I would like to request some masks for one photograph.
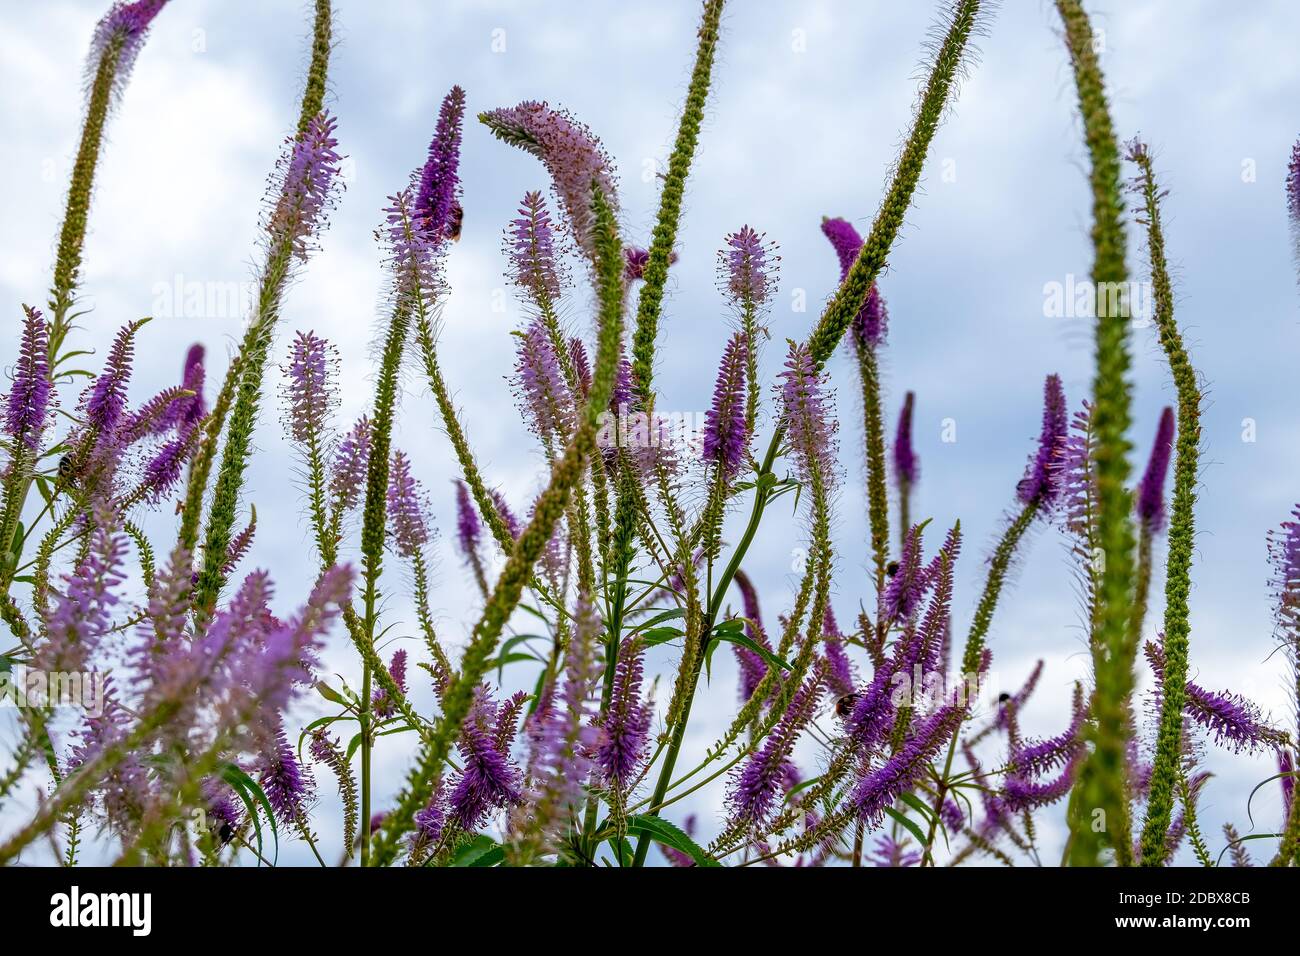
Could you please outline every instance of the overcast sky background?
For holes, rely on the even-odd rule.
[[[1192,609],[1192,669],[1203,684],[1252,694],[1283,725],[1293,727],[1283,659],[1273,649],[1264,537],[1300,498],[1296,418],[1297,288],[1281,182],[1297,130],[1299,6],[1287,2],[1093,1],[1118,131],[1150,141],[1167,198],[1166,228],[1181,323],[1208,386]],[[1011,0],[996,10],[955,110],[936,136],[926,177],[881,285],[892,319],[884,365],[890,426],[906,389],[917,391],[916,440],[923,474],[912,511],[944,528],[960,517],[965,535],[955,606],[955,632],[963,636],[1038,426],[1043,375],[1060,372],[1073,408],[1090,392],[1091,332],[1087,320],[1045,316],[1044,285],[1086,277],[1091,261],[1084,155],[1069,71],[1051,3]],[[467,89],[469,114],[534,98],[569,108],[601,136],[620,169],[624,240],[645,245],[658,204],[656,168],[670,150],[694,51],[698,3],[339,2],[329,101],[349,163],[348,189],[317,254],[286,297],[277,362],[294,329],[315,329],[343,354],[343,423],[367,409],[384,279],[373,234],[386,201],[423,157],[441,98],[454,82]],[[818,230],[822,215],[844,215],[866,232],[907,123],[935,3],[789,1],[729,4],[668,292],[658,375],[661,409],[703,411],[731,321],[714,281],[715,253],[726,234],[749,222],[781,245],[782,273],[761,368],[767,384],[779,369],[786,337],[804,338],[839,276],[834,254]],[[92,307],[78,341],[102,350],[120,324],[150,313],[131,394],[137,401],[178,379],[186,345],[207,345],[212,393],[243,318],[168,307],[176,283],[241,283],[253,279],[260,198],[283,137],[295,121],[311,6],[298,0],[176,0],[160,15],[108,130],[86,245],[83,290]],[[4,3],[0,38],[0,289],[15,330],[0,340],[0,365],[8,370],[16,355],[19,302],[43,303],[83,104],[83,57],[102,2]],[[540,164],[469,122],[463,149],[465,233],[451,255],[441,354],[482,468],[522,512],[541,485],[544,461],[515,412],[506,379],[523,313],[502,282],[501,232],[523,192],[548,186]],[[1056,531],[1032,533],[990,634],[995,676],[1013,690],[1041,656],[1048,667],[1024,719],[1031,733],[1057,733],[1067,721],[1071,683],[1089,672],[1072,567]],[[275,397],[266,403],[247,492],[262,521],[247,567],[269,567],[286,612],[307,593],[316,565]],[[397,439],[432,492],[440,528],[434,601],[443,640],[461,643],[476,617],[476,593],[454,554],[453,461],[422,378],[408,373]],[[843,484],[836,515],[838,616],[847,623],[868,590],[856,371],[842,352],[829,366],[840,395]],[[1224,819],[1248,831],[1246,797],[1273,770],[1271,761],[1210,749],[1201,823],[1216,853]],[[780,506],[758,537],[746,567],[759,583],[769,629],[790,602],[801,522]],[[1173,400],[1172,384],[1152,329],[1135,331],[1135,468],[1142,468],[1161,408]],[[682,766],[714,740],[735,710],[735,672],[724,656],[701,694]],[[378,809],[397,787],[408,761],[403,744],[380,746]],[[722,817],[722,786],[674,806],[675,820],[694,810],[706,837]],[[1277,824],[1279,799],[1273,783],[1254,798],[1255,831]],[[330,667],[354,676],[353,655],[340,632],[331,642]],[[589,332],[587,293],[575,292],[565,310],[575,330]],[[395,596],[387,608],[400,636],[416,634],[408,604]],[[1043,815],[1042,842],[1051,852],[1062,834],[1059,810]],[[169,505],[150,522],[161,551],[174,522]],[[1130,270],[1145,279],[1145,255],[1132,229]],[[331,780],[320,778],[327,820],[334,811]],[[955,421],[957,441],[941,441],[944,420]],[[1147,624],[1149,637],[1161,619],[1158,597]]]

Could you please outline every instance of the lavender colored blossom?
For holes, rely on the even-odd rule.
[[[780,376],[779,394],[782,410],[781,419],[786,428],[789,441],[795,456],[798,474],[804,483],[812,485],[814,474],[829,487],[836,482],[836,447],[835,434],[838,423],[831,418],[830,408],[833,402],[824,385],[823,376],[816,371],[811,355],[805,346],[792,343],[783,372]]]
[[[880,823],[886,811],[900,795],[915,785],[926,767],[959,728],[965,709],[955,704],[947,704],[919,721],[901,748],[880,766],[867,772],[856,785],[850,798],[851,806],[860,819],[874,826]]]
[[[1288,209],[1292,222],[1293,228],[1300,230],[1300,140],[1293,147],[1287,171],[1286,182],[1286,189]]]
[[[477,555],[482,533],[482,525],[466,484],[457,478],[454,482],[456,489],[457,511],[457,541],[462,554],[469,560]]]
[[[832,608],[828,605],[824,614],[823,637],[824,654],[827,664],[827,686],[831,693],[839,697],[852,694],[856,683],[852,663],[849,658]]]
[[[281,730],[272,748],[259,758],[258,767],[259,772],[258,781],[278,820],[285,824],[291,824],[301,816],[304,810],[304,802],[311,798],[313,785],[309,772],[298,763],[294,750]]]
[[[563,288],[563,274],[557,252],[551,216],[541,192],[534,191],[525,194],[518,210],[519,217],[511,222],[506,232],[506,250],[510,263],[510,279],[541,302],[551,303],[560,297]]]
[[[734,775],[728,801],[733,820],[755,826],[761,825],[768,818],[788,771],[789,757],[798,738],[815,714],[821,697],[824,683],[823,666],[820,662],[795,694],[778,722],[757,752],[753,753],[739,772]]]
[[[874,842],[872,848],[866,856],[877,868],[913,867],[919,865],[922,859],[921,852],[905,843],[897,840],[889,834],[881,834]]]
[[[123,836],[129,833],[156,796],[157,788],[149,768],[138,753],[128,752],[94,788],[94,793],[112,830]],[[74,732],[75,743],[69,755],[67,770],[71,772],[92,761],[105,751],[122,745],[132,727],[132,714],[120,703],[112,677],[107,677],[103,689],[103,705],[99,713],[88,713],[81,728]]]
[[[324,228],[326,215],[334,200],[342,159],[337,152],[336,121],[327,113],[323,112],[312,118],[304,130],[286,141],[286,152],[277,166],[277,187],[273,192],[273,203],[266,219],[265,227],[274,248],[286,247],[296,259],[305,260],[311,251],[315,235]]]
[[[1286,741],[1285,734],[1268,725],[1257,705],[1242,696],[1228,692],[1211,692],[1189,680],[1186,684],[1184,713],[1191,719],[1205,728],[1219,744],[1230,747],[1236,751],[1277,748]],[[1156,642],[1148,641],[1143,649],[1156,677],[1158,692],[1163,689],[1165,669],[1164,649]]]
[[[1138,514],[1144,526],[1154,533],[1161,531],[1165,521],[1164,487],[1175,433],[1175,416],[1172,407],[1166,407],[1162,413],[1147,467],[1138,489],[1136,505]]]
[[[447,808],[440,792],[434,794],[426,806],[415,814],[416,838],[427,844],[437,843],[441,837],[447,821]]]
[[[90,388],[85,403],[86,421],[88,426],[101,436],[111,436],[125,413],[127,401],[126,390],[131,376],[134,353],[134,336],[140,324],[134,323],[122,328],[118,333],[111,348],[103,371]]]
[[[289,361],[285,371],[286,378],[285,391],[288,407],[288,423],[290,435],[298,442],[320,441],[328,418],[336,399],[333,368],[337,361],[335,350],[332,345],[312,332],[299,331],[290,348]]]
[[[232,537],[227,546],[225,558],[222,565],[222,575],[229,575],[233,572],[251,547],[257,528],[256,508],[251,510],[250,519],[247,525]]]
[[[1060,489],[1057,510],[1062,528],[1081,542],[1088,553],[1081,555],[1087,560],[1091,560],[1090,548],[1096,504],[1096,496],[1093,455],[1094,447],[1091,422],[1091,404],[1084,400],[1081,409],[1073,415],[1068,433],[1062,444],[1055,465],[1055,480]]]
[[[851,326],[854,339],[859,348],[867,347],[876,348],[883,344],[887,333],[888,315],[886,307],[877,285],[873,282],[866,301]],[[841,218],[822,218],[822,231],[831,243],[838,257],[841,269],[842,283],[858,257],[863,241],[856,229],[848,221]]]
[[[574,336],[569,338],[569,356],[573,366],[578,387],[578,393],[574,398],[579,404],[584,403],[588,398],[592,385],[592,370],[585,345],[579,337]]]
[[[711,408],[707,412],[701,452],[703,459],[716,465],[725,480],[730,481],[743,465],[750,438],[745,416],[745,395],[747,347],[744,335],[737,332],[727,343],[718,371]]]
[[[1020,710],[1033,693],[1036,688],[1044,669],[1044,661],[1039,659],[1023,685],[1018,690],[1001,701],[994,722],[995,729],[1003,730],[1007,728],[1009,719]]]
[[[912,445],[912,428],[915,393],[908,390],[899,415],[893,451],[894,476],[900,487],[909,488],[917,483],[919,476],[918,460]]]
[[[569,228],[577,245],[593,264],[596,256],[593,235],[592,189],[595,182],[611,208],[617,213],[618,201],[612,162],[593,133],[566,112],[553,109],[545,102],[525,101],[514,107],[502,108],[481,114],[480,118],[498,138],[535,155],[542,161],[551,177],[556,194],[565,212]]]
[[[742,595],[743,614],[746,619],[745,631],[749,639],[770,651],[770,644],[763,629],[761,612],[757,592],[750,578],[742,571],[737,571],[734,580]],[[739,690],[742,703],[748,701],[753,695],[767,670],[767,665],[759,654],[738,644],[732,644],[739,667],[740,679]]]
[[[168,0],[134,0],[134,2],[116,2],[97,24],[91,43],[91,73],[106,52],[116,48],[117,54],[114,86],[118,91],[122,88],[147,37],[149,26]]]
[[[765,241],[765,235],[758,233],[747,224],[738,231],[727,236],[725,247],[718,253],[720,281],[731,299],[743,307],[758,308],[766,304],[775,293],[779,256],[775,255],[775,244]]]
[[[1003,794],[1006,808],[1013,812],[1021,812],[1053,804],[1068,795],[1074,784],[1082,759],[1082,750],[1073,755],[1058,776],[1046,781],[1015,775],[1010,776],[1004,781]]]
[[[922,562],[922,536],[925,524],[917,524],[909,530],[904,540],[904,547],[897,566],[882,593],[877,618],[886,626],[896,621],[904,621],[910,618],[923,600],[928,582]]]
[[[493,723],[496,717],[496,706],[481,688],[462,729],[458,744],[463,761],[463,768],[449,798],[452,819],[464,830],[471,830],[480,825],[490,812],[517,803],[521,798],[521,787],[518,770],[511,764],[508,753],[501,750],[493,734]]]
[[[510,536],[515,539],[519,537],[521,530],[519,522],[503,493],[495,489],[490,492],[498,513]]]
[[[241,815],[231,788],[222,782],[208,779],[203,786],[203,793],[208,823],[218,844],[222,847],[233,839],[241,824]]]
[[[623,642],[618,658],[609,709],[602,726],[604,734],[596,755],[605,783],[617,786],[624,785],[631,780],[645,755],[648,744],[648,734],[653,713],[652,702],[642,697],[643,663],[643,648],[634,638]]]
[[[1038,450],[1029,463],[1025,476],[1018,485],[1017,494],[1020,501],[1027,505],[1034,504],[1049,506],[1058,498],[1061,489],[1060,472],[1056,465],[1067,437],[1068,423],[1065,397],[1059,375],[1053,374],[1047,377],[1044,388],[1044,408]]]
[[[440,242],[451,235],[454,217],[459,216],[459,154],[465,105],[465,92],[460,86],[453,86],[441,103],[436,129],[428,150],[428,158],[420,173],[418,188],[415,198],[414,212],[425,235]]]
[[[45,619],[46,639],[36,650],[35,667],[43,671],[77,673],[86,671],[93,653],[112,628],[112,609],[121,601],[115,590],[124,580],[123,567],[126,550],[125,539],[112,528],[113,514],[102,505],[95,513],[87,549],[72,572],[64,578],[62,594],[57,596]]]
[[[403,695],[407,692],[407,652],[403,649],[398,649],[391,657],[388,667],[389,675]],[[387,689],[380,687],[374,691],[372,699],[372,709],[380,719],[386,719],[392,716],[395,711],[395,702],[389,698]]]
[[[542,322],[538,319],[531,323],[521,336],[518,344],[515,380],[517,398],[520,408],[528,418],[532,430],[545,442],[564,442],[572,432],[575,422],[574,407],[557,358]]]
[[[371,443],[371,424],[368,416],[362,416],[340,441],[335,451],[331,471],[331,495],[338,510],[345,513],[355,507],[359,500],[360,491],[366,481]]]
[[[642,279],[649,259],[649,251],[643,248],[635,247],[625,247],[624,252],[625,265],[624,272],[624,277],[626,281],[630,282]]]
[[[415,558],[429,542],[429,532],[425,514],[426,508],[423,491],[411,472],[409,459],[400,450],[393,453],[387,495],[387,503],[390,527],[398,553],[407,558]]]
[[[24,305],[25,317],[18,361],[14,368],[12,385],[5,403],[5,432],[20,442],[31,452],[38,452],[48,413],[51,388],[48,363],[48,327],[40,311]]]

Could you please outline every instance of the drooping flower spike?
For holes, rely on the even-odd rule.
[[[147,37],[149,28],[153,20],[166,4],[167,0],[134,0],[134,2],[116,2],[97,24],[91,46],[91,63],[87,72],[92,76],[106,53],[116,52],[116,68],[114,78],[114,90],[119,91],[125,85],[137,56]]]
[[[855,318],[851,327],[855,342],[860,347],[878,347],[884,343],[888,326],[888,312],[877,285],[873,282],[865,303]],[[837,254],[841,269],[841,282],[845,279],[859,254],[863,241],[854,226],[845,219],[823,217],[822,230]]]
[[[424,492],[412,473],[409,458],[400,450],[393,453],[387,495],[387,505],[390,527],[396,549],[402,557],[413,558],[420,554],[429,541],[430,533],[426,517],[427,505]]]
[[[1164,497],[1164,487],[1172,450],[1175,428],[1175,417],[1173,408],[1167,406],[1162,412],[1147,467],[1138,489],[1136,505],[1138,515],[1144,527],[1157,534],[1163,528],[1166,516]]]
[[[500,139],[535,155],[542,161],[551,176],[555,192],[564,210],[573,239],[594,267],[596,258],[591,201],[593,183],[597,184],[611,209],[617,214],[618,200],[612,162],[593,133],[566,112],[553,109],[545,102],[525,101],[514,107],[501,108],[480,114],[479,119]]]

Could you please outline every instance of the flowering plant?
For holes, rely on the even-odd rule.
[[[367,414],[340,424],[340,351],[312,330],[286,331],[285,288],[318,251],[342,192],[342,132],[323,104],[335,27],[329,0],[317,0],[299,123],[286,141],[264,204],[253,316],[214,389],[202,345],[187,352],[179,383],[133,405],[129,384],[147,319],[123,326],[98,373],[73,369],[82,248],[104,130],[164,0],[115,3],[94,32],[86,113],[46,307],[24,306],[3,418],[5,464],[0,487],[0,616],[13,638],[2,673],[24,672],[27,696],[0,780],[0,802],[39,779],[49,790],[32,812],[5,814],[0,862],[34,858],[48,843],[68,865],[88,857],[148,865],[276,863],[281,844],[301,841],[314,860],[409,866],[878,865],[1044,862],[1037,821],[1054,812],[1065,819],[1064,865],[1167,865],[1185,846],[1203,866],[1248,862],[1246,840],[1229,824],[1219,853],[1197,822],[1205,746],[1275,754],[1285,810],[1268,847],[1275,866],[1300,865],[1300,802],[1293,800],[1297,739],[1247,698],[1191,681],[1189,617],[1203,389],[1174,312],[1155,166],[1146,145],[1116,139],[1089,21],[1078,0],[1057,0],[1090,158],[1095,288],[1127,283],[1127,205],[1145,234],[1159,339],[1178,399],[1161,417],[1144,473],[1133,482],[1130,315],[1124,296],[1096,296],[1093,392],[1071,406],[1059,376],[1045,375],[1041,432],[1018,482],[974,612],[963,633],[952,613],[963,528],[913,514],[921,471],[912,433],[917,398],[910,390],[887,431],[881,376],[891,323],[880,283],[938,130],[987,21],[981,0],[946,3],[912,120],[869,232],[829,216],[820,225],[840,265],[840,284],[816,323],[788,345],[774,383],[758,376],[782,261],[775,242],[747,223],[720,239],[717,288],[734,323],[697,436],[685,440],[662,407],[655,375],[667,282],[716,59],[724,0],[704,0],[692,74],[647,248],[625,238],[615,161],[573,113],[537,100],[478,113],[487,133],[539,160],[552,188],[526,192],[504,231],[505,273],[526,311],[509,384],[546,466],[540,492],[525,510],[509,503],[476,454],[438,334],[452,290],[447,269],[468,203],[459,176],[470,94],[456,85],[443,98],[426,155],[378,214],[386,294]],[[1025,736],[1020,718],[1046,667],[1041,661],[1015,693],[986,695],[1009,576],[1034,527],[1052,527],[1067,540],[1081,587],[1092,679],[1074,686],[1068,724],[1052,737]],[[271,575],[243,565],[260,524],[246,476],[277,355],[287,435],[298,461],[315,583],[287,618],[273,613]],[[427,384],[456,464],[454,540],[482,605],[462,647],[439,631],[433,609],[434,498],[395,439],[403,369]],[[777,620],[744,568],[770,507],[782,497],[798,511],[807,540],[792,599]],[[865,452],[868,573],[857,619],[842,627],[832,599],[850,586],[836,568],[835,510],[845,504],[842,445]],[[1300,507],[1269,539],[1279,638],[1300,673]],[[739,705],[698,762],[682,763],[692,725],[719,651],[735,656]],[[842,343],[857,373],[862,422],[837,421],[828,361]],[[421,646],[381,653],[393,622],[385,597],[409,590]],[[403,741],[410,763],[401,784],[380,781],[376,753]],[[707,828],[677,805],[710,787],[722,816]],[[174,536],[147,535],[140,514],[175,501]],[[354,673],[327,675],[320,657],[330,641],[355,651]],[[1285,189],[1300,237],[1300,144]],[[65,700],[66,676],[87,677],[96,699]],[[1151,596],[1153,568],[1165,556],[1163,608]],[[327,716],[303,722],[305,699],[326,704]],[[1149,668],[1156,689],[1143,701],[1137,668]],[[590,322],[570,320],[590,294]],[[723,530],[748,514],[735,541]]]

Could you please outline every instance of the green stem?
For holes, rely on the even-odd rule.
[[[1143,865],[1153,865],[1162,857],[1176,788],[1181,772],[1183,715],[1189,651],[1190,623],[1189,617],[1190,573],[1195,537],[1194,512],[1199,461],[1200,412],[1201,397],[1196,374],[1175,319],[1172,290],[1165,254],[1158,191],[1148,150],[1135,147],[1131,154],[1140,171],[1138,181],[1143,195],[1154,292],[1155,316],[1160,341],[1168,359],[1178,398],[1173,492],[1166,571],[1164,629],[1165,676],[1159,728],[1146,816],[1141,839]]]
[[[1073,865],[1097,865],[1104,844],[1113,847],[1117,863],[1127,864],[1131,856],[1127,775],[1127,745],[1132,730],[1130,718],[1134,660],[1127,643],[1132,607],[1134,533],[1128,487],[1130,402],[1127,304],[1121,294],[1127,283],[1119,154],[1090,22],[1078,0],[1057,0],[1074,74],[1091,166],[1094,261],[1091,275],[1096,295],[1096,364],[1092,420],[1098,508],[1097,539],[1104,563],[1099,578],[1096,631],[1093,642],[1095,679],[1092,736],[1094,746],[1084,762],[1078,785],[1082,791],[1072,856]],[[1094,812],[1100,812],[1101,828],[1092,827]]]

